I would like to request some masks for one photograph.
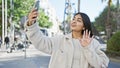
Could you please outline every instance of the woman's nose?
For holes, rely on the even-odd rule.
[[[73,20],[72,23],[75,23],[77,21]]]

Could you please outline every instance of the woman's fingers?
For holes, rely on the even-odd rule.
[[[30,13],[34,12],[35,11],[37,10],[34,8],[33,8]]]
[[[90,39],[90,42],[93,40],[94,36],[93,35]]]
[[[87,29],[85,33],[87,34],[85,34],[86,36],[84,37],[88,38],[88,31]]]
[[[83,33],[83,40],[85,37],[85,30]]]
[[[91,31],[85,30],[83,34],[83,38],[90,38]]]
[[[31,25],[32,25],[34,21],[36,21],[38,15],[38,11],[37,13],[36,9],[33,8],[29,14],[28,15],[28,24]]]
[[[85,30],[83,34],[84,38],[88,38],[88,30]]]
[[[92,40],[94,38],[94,34],[91,38]]]
[[[88,36],[89,39],[90,37],[91,31],[89,31]]]
[[[31,19],[38,16],[38,12],[37,11],[33,11],[35,12],[29,13],[29,17],[27,18]]]

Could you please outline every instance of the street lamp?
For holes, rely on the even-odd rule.
[[[63,29],[64,34],[68,33],[70,30],[70,26],[69,28],[70,23],[69,23],[71,19],[73,14],[76,13],[76,10],[77,9],[73,8],[73,5],[75,5],[75,3],[71,3],[70,0],[65,0],[65,5],[64,14],[63,25],[64,31]],[[75,11],[73,11],[74,9]],[[67,21],[66,19],[67,17]]]
[[[80,12],[80,0],[78,0],[78,12]]]

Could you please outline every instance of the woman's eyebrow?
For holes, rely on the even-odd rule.
[[[81,18],[77,18],[81,20],[83,19]]]

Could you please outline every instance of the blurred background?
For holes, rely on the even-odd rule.
[[[85,0],[59,0],[61,1],[53,0],[38,0],[40,1],[39,4],[40,8],[39,9],[39,14],[37,22],[41,28],[39,29],[47,36],[52,37],[56,35],[61,35],[66,34],[70,32],[70,28],[69,26],[70,22],[73,17],[75,13],[80,12],[86,13],[90,18],[92,26],[92,29],[96,39],[100,42],[101,46],[101,50],[105,52],[110,59],[111,61],[109,67],[110,68],[120,68],[120,4],[120,0],[89,0],[91,1]],[[30,68],[29,64],[32,64],[33,66],[30,67],[34,68],[47,68],[50,56],[42,53],[42,52],[37,51],[32,45],[30,41],[27,38],[24,28],[24,24],[27,19],[27,16],[29,12],[30,12],[34,5],[37,0],[0,0],[0,57],[0,68],[7,68],[7,67],[16,68],[16,66],[21,68]],[[22,59],[20,58],[21,56],[26,59]],[[38,60],[38,58],[44,59],[42,60]],[[9,64],[5,67],[4,63],[5,64]],[[20,63],[19,65],[13,63]],[[20,60],[18,62],[18,58],[22,60]],[[25,64],[27,65],[24,67],[24,63]],[[9,62],[10,62],[14,64],[10,64]],[[10,60],[8,59],[12,59],[12,61]],[[17,59],[17,60],[15,59],[16,57]],[[32,60],[29,59],[33,58],[32,59]],[[23,67],[20,66],[22,66],[23,64]],[[42,67],[39,66],[44,66]]]

